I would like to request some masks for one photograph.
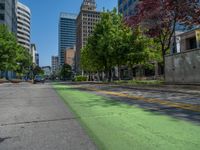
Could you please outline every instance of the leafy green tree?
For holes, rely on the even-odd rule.
[[[31,65],[31,60],[32,60],[31,56],[28,51],[18,44],[17,40],[15,35],[8,30],[7,26],[3,25],[0,25],[0,70],[5,72],[10,71],[15,71],[21,75],[28,72]]]
[[[60,72],[60,76],[62,80],[71,79],[72,73],[72,67],[70,65],[66,64],[65,63],[62,67]]]
[[[113,59],[114,57],[114,65],[118,67],[118,71],[119,81],[121,78],[121,73],[120,75],[121,70],[121,66],[125,66],[127,63],[127,55],[130,51],[130,45],[132,33],[131,29],[124,24],[124,21],[122,15],[117,14],[116,10],[113,10],[111,13],[111,15],[113,19],[113,27],[112,32],[113,30],[112,37],[112,46],[114,50]]]
[[[139,64],[143,64],[150,61],[157,58],[154,57],[156,57],[155,53],[153,51],[156,47],[154,46],[156,46],[153,40],[141,33],[139,28],[134,30],[131,38],[130,47],[130,52],[128,54],[128,64],[134,66],[132,65]]]
[[[1,71],[5,71],[14,70],[16,66],[16,59],[17,45],[17,41],[15,35],[10,32],[9,31],[6,25],[0,25],[0,69]]]
[[[89,48],[92,47],[88,44],[82,49],[81,54],[81,67],[84,68],[84,73],[88,74],[89,76],[89,81],[92,80],[92,75],[95,73],[97,73],[100,81],[100,72],[104,71],[103,70],[103,68],[100,62],[99,63],[99,59],[97,57],[93,56],[94,52],[93,49]],[[90,42],[90,37],[89,40]]]
[[[81,54],[81,62],[82,68],[88,72],[88,73],[101,71],[105,72],[110,82],[112,79],[112,71],[114,67],[118,67],[118,71],[119,79],[121,78],[120,71],[121,66],[127,66],[127,64],[131,68],[136,65],[140,67],[146,63],[154,61],[159,61],[161,55],[157,54],[158,45],[155,40],[151,39],[146,36],[141,32],[140,28],[133,30],[125,24],[123,19],[121,15],[117,14],[116,8],[112,12],[102,12],[100,22],[96,26],[92,35],[88,38],[88,42],[86,46],[82,49]]]
[[[146,64],[153,63],[154,63],[162,61],[161,54],[158,50],[160,47],[159,43],[157,43],[154,39],[150,38],[143,34],[140,28],[135,28],[132,35],[130,45],[129,44],[131,50],[130,51],[127,58],[128,58],[128,64],[131,68],[135,66],[136,66],[139,68],[140,76],[142,76],[142,70],[143,66],[149,66]]]
[[[104,12],[101,14],[101,18],[99,23],[96,26],[92,35],[89,37],[88,42],[86,46],[83,50],[81,56],[81,61],[83,69],[85,69],[91,71],[103,71],[105,72],[107,76],[109,81],[111,80],[112,76],[112,71],[113,67],[118,66],[118,67],[126,63],[125,59],[127,54],[129,50],[129,46],[128,44],[130,41],[131,31],[123,22],[122,16],[117,14],[117,12],[115,8],[113,11],[109,12]]]
[[[28,51],[29,50],[27,50],[21,46],[19,44],[17,47],[16,62],[16,67],[15,71],[21,75],[28,73],[30,71],[30,67],[32,64],[32,57]]]
[[[93,52],[92,54],[92,49],[89,48],[89,44],[87,44],[81,51],[81,67],[84,68],[85,73],[86,72],[97,72],[98,70],[98,65],[99,65],[96,60],[94,55],[94,57],[92,56]]]
[[[41,67],[33,65],[32,67],[33,69],[33,77],[35,77],[37,75],[44,75],[44,72],[41,68]]]

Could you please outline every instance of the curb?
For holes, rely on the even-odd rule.
[[[152,88],[148,87],[137,87],[127,86],[121,85],[123,86],[119,85],[115,85],[118,87],[126,88],[130,89],[141,90],[147,90],[151,91],[164,92],[171,92],[176,93],[187,94],[191,94],[200,95],[200,89],[199,91],[195,90],[187,89],[189,90],[185,89],[176,88],[170,89],[162,89],[165,88],[169,88],[167,87],[150,87]]]

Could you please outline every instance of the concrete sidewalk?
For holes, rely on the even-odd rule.
[[[62,84],[67,84],[76,86],[88,86],[86,85],[95,86],[104,87],[106,87],[104,86],[113,88],[114,87],[119,88],[123,88],[127,89],[127,88],[135,90],[146,90],[158,92],[169,92],[178,93],[189,94],[193,94],[200,95],[200,86],[199,84],[193,85],[185,84],[154,84],[156,85],[152,84],[137,84],[119,83],[108,83],[92,81],[90,82],[59,82]]]
[[[137,89],[141,90],[141,89],[145,90],[149,90],[153,91],[152,90],[160,92],[169,92],[178,93],[191,94],[195,94],[200,95],[200,85],[117,85],[115,86],[121,87],[133,89]]]
[[[93,150],[97,149],[96,147],[90,139],[86,134],[80,125],[77,121],[75,117],[69,110],[62,100],[58,97],[57,93],[53,90],[49,84],[40,84],[34,85],[26,83],[22,83],[20,84],[6,84],[0,86],[0,150]]]

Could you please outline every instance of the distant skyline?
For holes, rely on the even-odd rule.
[[[47,65],[51,66],[51,56],[54,55],[58,55],[58,28],[59,16],[61,12],[74,13],[78,14],[79,13],[81,4],[83,0],[51,0],[17,0],[28,6],[31,10],[31,42],[36,44],[37,50],[39,52],[40,56],[40,66],[47,66]],[[103,8],[111,10],[115,7],[117,7],[117,0],[96,0],[97,6],[97,10],[102,12]]]

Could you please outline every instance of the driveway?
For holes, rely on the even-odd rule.
[[[87,135],[74,116],[52,88],[50,84],[38,84],[34,85],[26,83],[19,84],[4,84],[0,85],[0,150],[92,150],[96,149],[96,147]]]

